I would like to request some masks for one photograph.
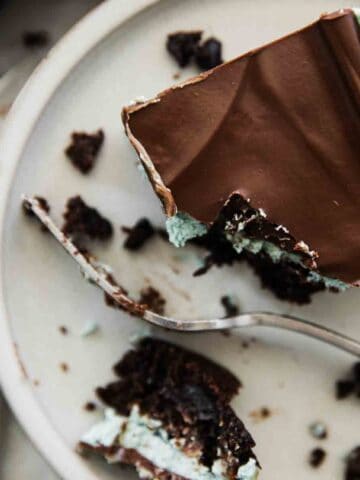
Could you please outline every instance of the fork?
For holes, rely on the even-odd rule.
[[[41,206],[35,197],[23,196],[23,200],[32,211],[80,267],[84,275],[113,299],[119,307],[136,316],[154,325],[171,330],[183,332],[196,332],[228,330],[236,328],[257,326],[274,327],[291,331],[309,336],[322,341],[360,357],[360,342],[328,328],[317,324],[291,315],[266,312],[256,312],[242,313],[233,317],[225,318],[186,320],[177,319],[160,315],[149,310],[146,306],[133,301],[118,284],[117,285],[109,274],[109,270],[91,256],[80,251],[68,236],[63,233],[48,214]]]

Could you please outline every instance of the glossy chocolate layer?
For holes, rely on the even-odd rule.
[[[201,75],[183,85],[165,91],[152,101],[125,109],[123,119],[130,139],[140,155],[168,216],[183,210],[202,222],[213,222],[224,203],[235,192],[250,200],[252,207],[264,209],[269,221],[287,227],[294,238],[303,241],[319,254],[317,265],[321,274],[351,283],[359,282],[360,278],[360,29],[352,10],[343,10],[323,17],[313,24],[280,40],[238,58]]]

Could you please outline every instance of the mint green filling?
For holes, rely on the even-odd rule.
[[[181,212],[167,219],[166,224],[166,229],[168,233],[170,242],[174,244],[177,247],[184,247],[187,241],[193,238],[202,236],[206,234],[208,228],[204,224],[199,222],[189,215]]]
[[[104,420],[94,425],[81,439],[85,443],[94,447],[102,447],[119,446],[129,449],[134,449],[159,468],[191,480],[224,480],[228,479],[227,466],[220,458],[216,460],[211,468],[202,465],[196,455],[187,455],[175,441],[169,438],[160,421],[152,419],[145,415],[141,415],[136,404],[132,408],[129,417],[120,416],[112,409],[106,409]],[[258,476],[258,468],[255,460],[251,457],[247,463],[239,467],[235,480],[256,480]],[[144,469],[137,468],[141,478],[154,478],[151,474]],[[106,456],[109,462],[113,463],[122,460],[114,453]]]
[[[254,254],[262,252],[266,253],[271,259],[273,263],[277,263],[283,260],[296,264],[302,264],[300,255],[284,251],[274,244],[264,240],[259,240],[247,238],[242,232],[245,226],[245,223],[239,223],[236,232],[225,231],[226,238],[231,242],[236,252],[240,253],[245,250]],[[185,213],[177,213],[176,215],[167,219],[166,224],[166,228],[169,235],[169,241],[178,247],[183,247],[189,239],[205,235],[207,231],[207,226]],[[334,288],[343,291],[349,288],[348,284],[336,279],[320,275],[316,272],[310,271],[307,280],[318,283],[323,282],[327,288]]]

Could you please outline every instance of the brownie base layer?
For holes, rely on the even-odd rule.
[[[282,262],[275,264],[265,255],[254,255],[247,252],[244,256],[249,265],[253,268],[258,277],[259,277],[263,287],[272,291],[277,298],[293,302],[299,304],[306,304],[311,302],[312,295],[326,289],[325,284],[321,282],[314,282],[308,279],[309,272],[300,265],[297,265],[286,262]],[[330,291],[338,292],[335,288]]]
[[[159,468],[143,456],[137,451],[133,449],[127,449],[123,448],[115,449],[112,447],[107,448],[105,447],[94,447],[81,441],[79,448],[81,454],[89,452],[111,457],[114,455],[120,464],[132,466],[138,470],[139,474],[142,473],[141,478],[161,480],[189,480],[186,478],[175,474],[169,471]],[[145,476],[145,472],[149,474],[149,476]]]
[[[209,229],[206,235],[192,239],[190,243],[205,249],[209,252],[204,261],[204,265],[194,273],[195,277],[204,274],[213,266],[231,265],[237,262],[247,261],[259,277],[264,288],[271,290],[278,298],[302,304],[309,303],[312,294],[326,289],[324,282],[311,280],[311,269],[316,263],[314,259],[315,254],[304,249],[297,249],[297,245],[302,245],[285,230],[279,226],[270,222],[239,195],[233,195],[221,211],[216,220]],[[244,236],[251,240],[259,240],[269,242],[285,252],[292,253],[296,251],[303,263],[295,263],[284,260],[275,262],[264,252],[252,253],[246,250],[239,253],[235,250],[233,244],[227,238],[225,232],[235,217],[246,226],[242,227]]]

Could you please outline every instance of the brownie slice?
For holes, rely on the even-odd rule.
[[[241,385],[238,379],[229,371],[200,355],[159,339],[146,338],[141,340],[135,349],[129,351],[114,368],[119,380],[97,389],[98,396],[111,409],[106,412],[107,419],[84,436],[80,444],[83,449],[98,452],[109,460],[133,464],[140,474],[146,473],[146,478],[186,479],[191,480],[206,479],[256,479],[259,467],[252,450],[255,442],[229,404]],[[110,440],[98,434],[111,425],[118,426]]]
[[[327,288],[334,292],[360,285],[360,221],[358,213],[360,208],[359,185],[360,120],[359,113],[360,29],[356,9],[342,9],[327,14],[301,29],[222,64],[183,83],[169,88],[152,99],[123,109],[123,122],[130,141],[139,155],[155,192],[163,204],[170,241],[180,248],[193,238],[210,235],[211,257],[199,273],[205,272],[209,265],[242,258],[247,259],[261,277],[264,285],[272,289],[278,296],[301,302],[309,301],[311,293]],[[220,62],[221,54],[213,41],[209,46],[216,51]]]

